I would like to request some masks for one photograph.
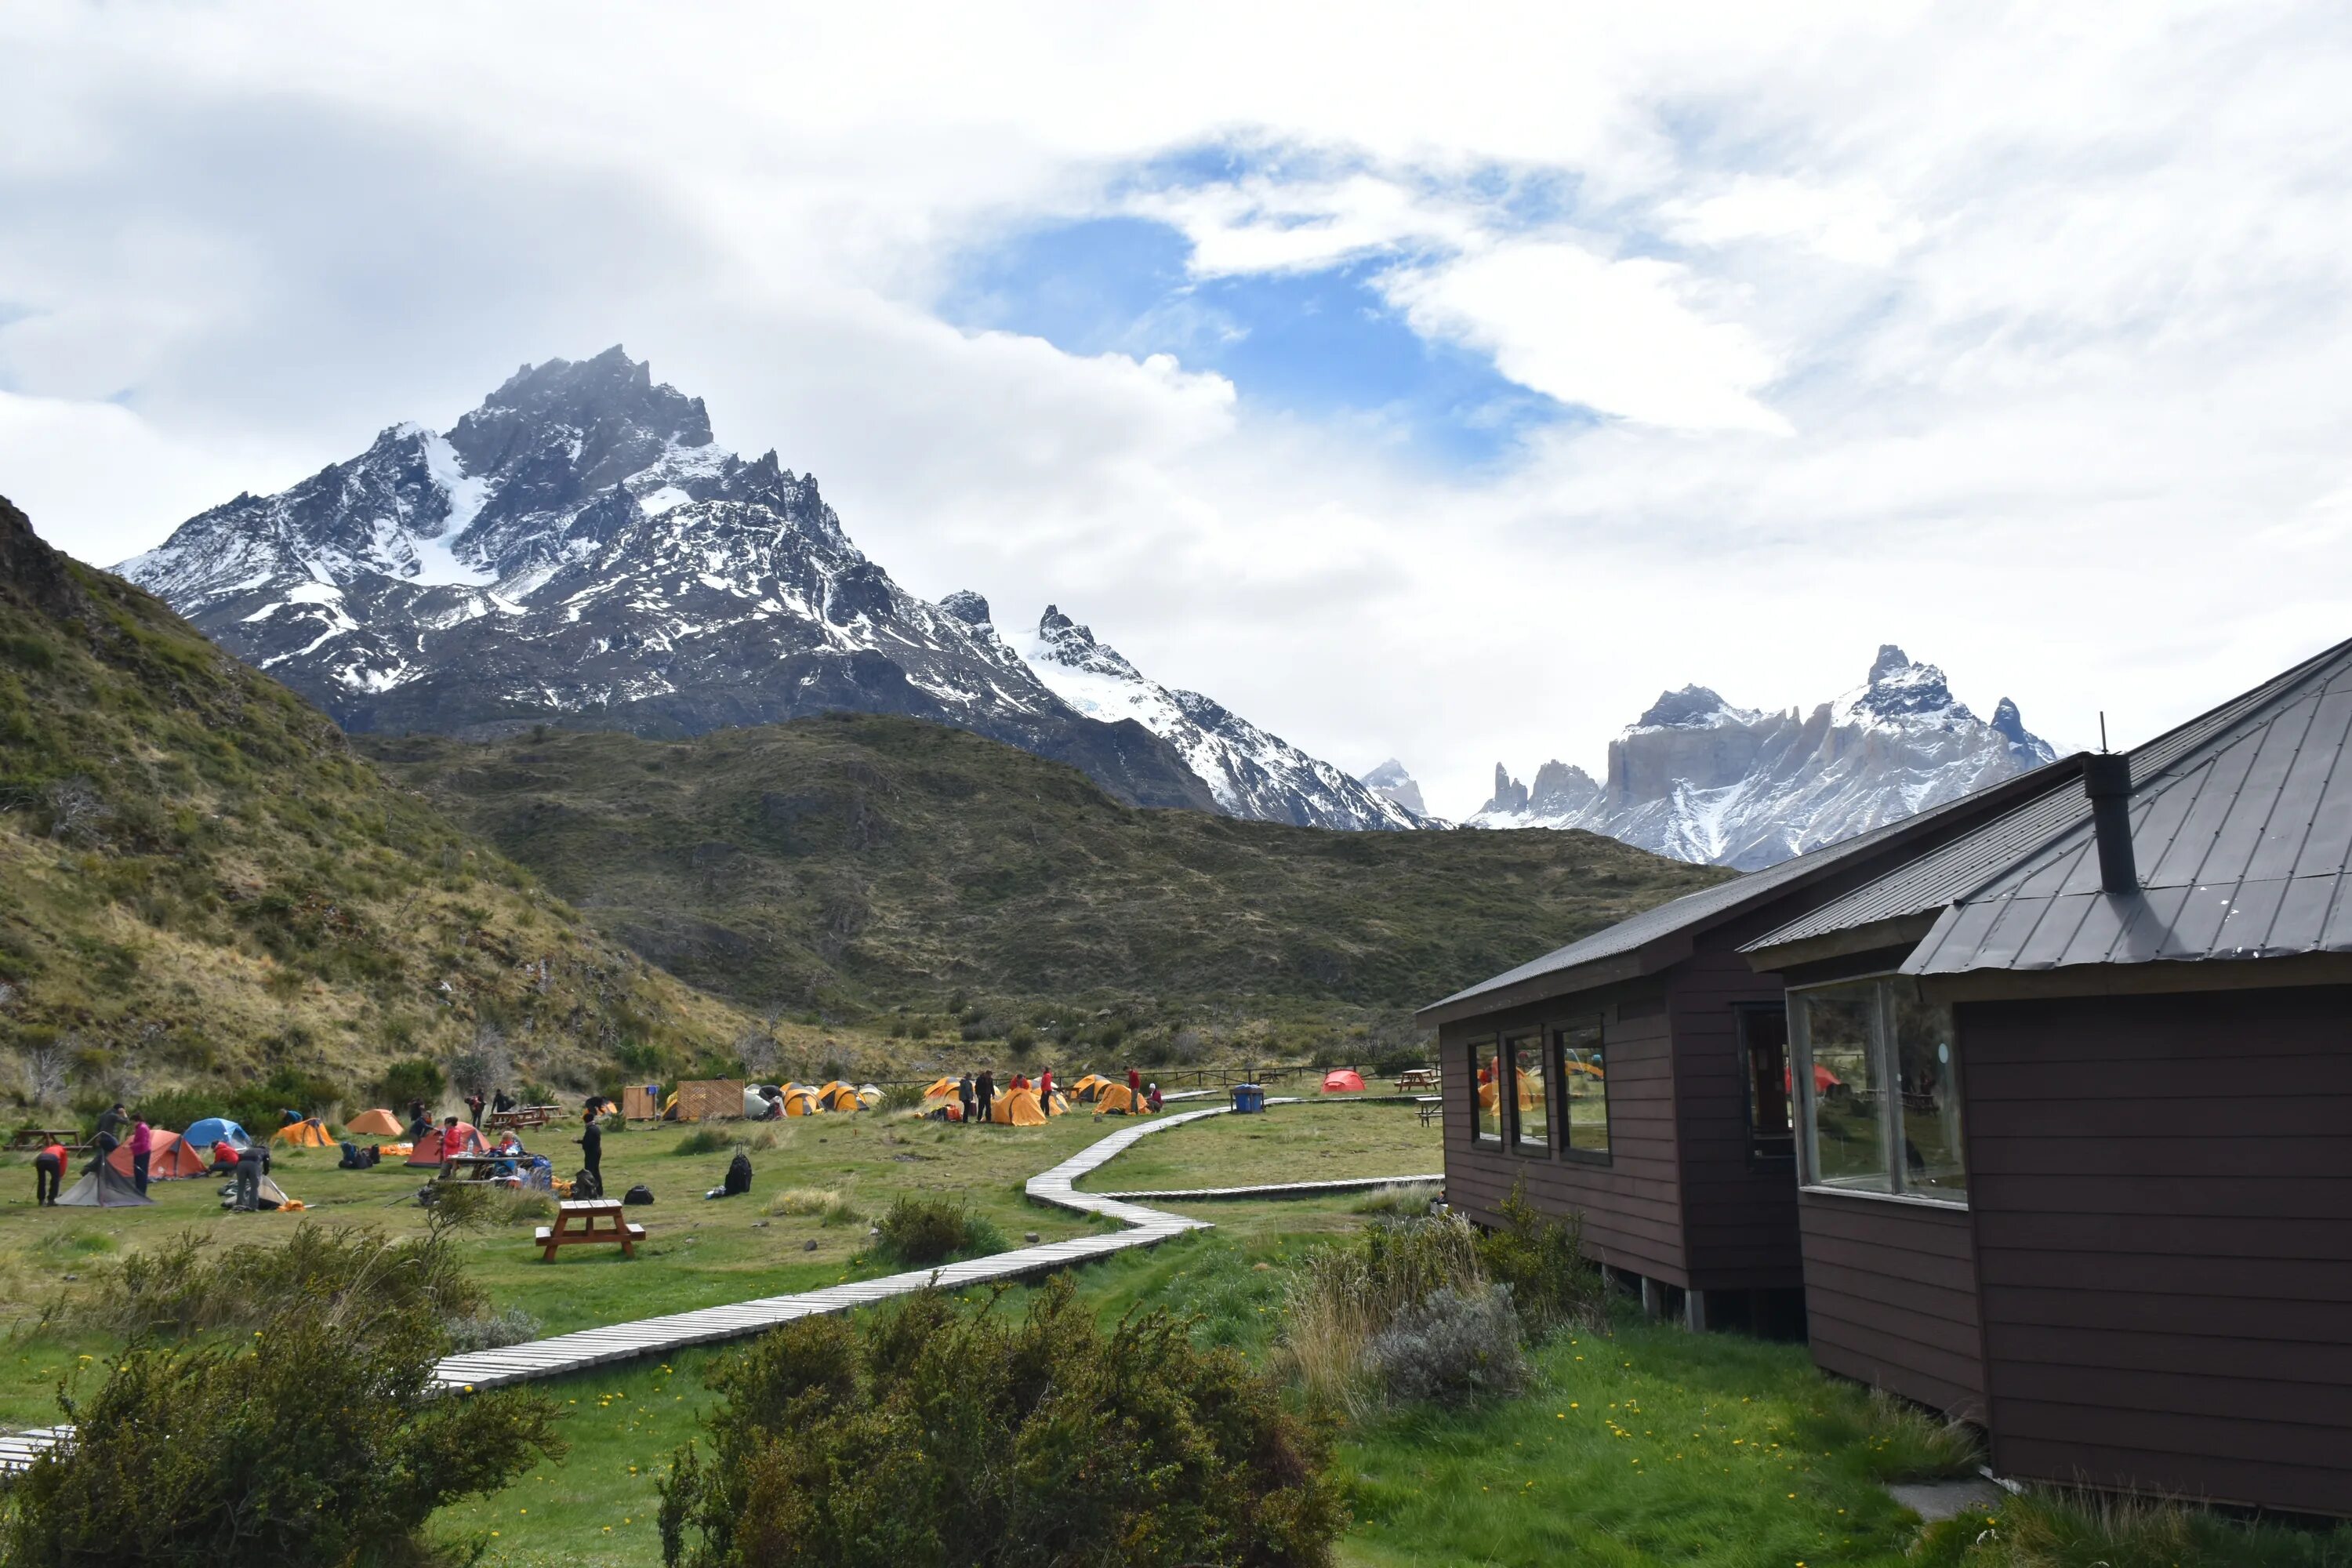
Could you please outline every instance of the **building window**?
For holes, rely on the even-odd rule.
[[[1503,1103],[1497,1090],[1501,1066],[1496,1041],[1492,1037],[1472,1042],[1470,1048],[1475,1112],[1473,1127],[1476,1142],[1501,1145],[1504,1136]]]
[[[1964,1204],[1967,1190],[1950,1010],[1921,1000],[1909,982],[1880,978],[1790,992],[1788,1015],[1794,1050],[1807,1182],[1822,1186]]]
[[[1794,1159],[1793,1086],[1785,1009],[1776,1007],[1743,1006],[1735,1010],[1747,1094],[1750,1158],[1759,1163],[1779,1163]]]
[[[1540,1032],[1533,1031],[1506,1038],[1504,1055],[1511,1061],[1515,1092],[1512,1102],[1513,1148],[1522,1154],[1549,1154],[1550,1151],[1548,1079],[1543,1062],[1543,1039]]]
[[[1598,1022],[1559,1028],[1554,1032],[1556,1077],[1560,1086],[1560,1108],[1567,1125],[1562,1149],[1570,1157],[1607,1163],[1611,1150],[1607,1078],[1602,1031]]]

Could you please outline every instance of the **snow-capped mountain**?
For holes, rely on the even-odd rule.
[[[1074,709],[1102,721],[1133,720],[1171,743],[1229,816],[1340,829],[1409,829],[1425,826],[1415,814],[1197,692],[1170,689],[1149,679],[1118,651],[1049,605],[1034,634],[1018,636],[1012,645],[1042,681]]]
[[[1696,686],[1664,694],[1610,746],[1604,781],[1559,761],[1547,762],[1526,785],[1497,765],[1495,797],[1470,821],[1474,826],[1588,828],[1676,858],[1755,869],[1867,830],[2054,760],[2054,749],[2025,729],[2014,702],[2002,698],[1988,721],[1954,699],[1942,671],[1883,645],[1863,687],[1811,710],[1759,711],[1734,707],[1710,689]]]
[[[1421,787],[1398,759],[1391,757],[1369,772],[1359,776],[1359,781],[1369,789],[1421,817],[1429,816]]]
[[[184,523],[163,545],[119,567],[230,650],[304,692],[352,730],[469,731],[542,720],[677,735],[843,709],[900,713],[964,727],[1079,767],[1117,796],[1139,804],[1214,809],[1216,798],[1163,738],[1120,714],[1098,720],[1072,709],[997,637],[972,595],[935,605],[908,594],[852,544],[814,479],[781,468],[774,451],[749,462],[715,445],[703,403],[660,384],[616,347],[589,361],[526,366],[444,434],[409,424],[387,428],[366,452],[270,497],[245,495]]]

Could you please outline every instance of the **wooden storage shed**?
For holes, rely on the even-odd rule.
[[[2352,1516],[2352,644],[2343,645],[2128,754],[2088,758],[2079,784],[2026,804],[1751,942],[1749,962],[1786,982],[1799,1104],[1799,1217],[1816,1362],[1982,1424],[1998,1473],[2307,1512]]]
[[[1756,973],[1739,953],[1745,942],[2031,799],[2072,787],[2081,759],[2067,759],[1915,816],[1662,905],[1430,1005],[1417,1018],[1439,1033],[1448,1200],[1487,1225],[1516,1184],[1540,1211],[1580,1215],[1585,1253],[1638,1288],[1654,1311],[1678,1311],[1694,1326],[1744,1324],[1792,1331],[1802,1323],[1786,1017],[1779,978]]]

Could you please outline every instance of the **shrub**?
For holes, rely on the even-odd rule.
[[[1495,1284],[1466,1293],[1444,1286],[1419,1302],[1407,1306],[1365,1346],[1366,1371],[1392,1400],[1455,1403],[1486,1394],[1511,1394],[1524,1387],[1529,1372],[1522,1351],[1519,1321],[1507,1288]]]
[[[530,1342],[540,1336],[541,1322],[522,1308],[516,1307],[464,1319],[451,1320],[444,1325],[448,1353],[460,1353],[500,1348]]]
[[[411,1058],[392,1062],[373,1087],[383,1105],[403,1111],[412,1100],[423,1100],[428,1108],[437,1105],[445,1090],[445,1079],[439,1064],[422,1058]]]
[[[189,1334],[219,1328],[251,1329],[309,1302],[333,1313],[374,1306],[389,1310],[417,1310],[436,1321],[475,1317],[486,1301],[454,1247],[438,1235],[396,1239],[372,1226],[335,1228],[304,1220],[280,1243],[251,1242],[218,1248],[208,1234],[191,1230],[126,1257],[78,1300],[51,1309],[50,1327],[69,1314],[78,1331],[94,1328],[129,1337]]]
[[[1570,1326],[1597,1330],[1605,1325],[1607,1288],[1601,1272],[1581,1256],[1580,1215],[1563,1221],[1539,1213],[1525,1201],[1523,1179],[1516,1184],[1499,1209],[1504,1226],[1479,1238],[1479,1257],[1488,1277],[1507,1286],[1529,1337],[1539,1339],[1558,1329]]]
[[[429,1549],[416,1536],[433,1512],[458,1498],[493,1492],[563,1447],[554,1434],[555,1405],[543,1395],[513,1390],[469,1397],[426,1398],[429,1376],[446,1342],[442,1323],[425,1304],[395,1292],[369,1289],[299,1298],[253,1334],[190,1344],[140,1341],[105,1362],[103,1381],[90,1395],[61,1389],[58,1405],[78,1432],[75,1443],[36,1460],[11,1489],[0,1534],[0,1558],[13,1563],[373,1563],[415,1560]]]
[[[1232,1351],[1195,1349],[1182,1322],[1164,1313],[1136,1314],[1107,1332],[1061,1277],[1040,1290],[1020,1323],[930,1291],[859,1323],[824,1316],[780,1328],[712,1375],[724,1400],[708,1421],[709,1458],[693,1443],[679,1450],[662,1486],[661,1534],[669,1568],[822,1564],[850,1568],[961,1568],[973,1564],[1311,1564],[1323,1563],[1344,1519],[1324,1429],[1286,1411],[1278,1394]]]
[[[716,1126],[700,1127],[688,1134],[677,1144],[674,1153],[682,1156],[697,1156],[722,1152],[732,1146],[733,1140],[728,1132]]]
[[[921,1108],[924,1099],[924,1084],[904,1083],[883,1086],[876,1109],[885,1111]]]
[[[1370,1407],[1365,1360],[1370,1344],[1405,1311],[1442,1289],[1466,1296],[1484,1293],[1488,1282],[1480,1264],[1475,1232],[1459,1215],[1372,1224],[1350,1242],[1311,1253],[1286,1292],[1286,1360],[1313,1395],[1360,1415]]]
[[[993,1224],[973,1214],[967,1205],[948,1198],[908,1195],[898,1198],[877,1224],[877,1238],[875,1250],[883,1258],[910,1268],[931,1267],[961,1256],[982,1256],[1005,1248],[1003,1236]]]

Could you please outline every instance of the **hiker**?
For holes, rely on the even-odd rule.
[[[235,1174],[239,1163],[239,1150],[225,1139],[215,1142],[211,1150],[212,1161],[210,1174]]]
[[[101,1139],[106,1141],[106,1148],[110,1150],[119,1145],[121,1132],[130,1121],[122,1102],[116,1102],[112,1107],[101,1114],[98,1121],[93,1142]]]
[[[730,1162],[721,1186],[709,1190],[705,1194],[708,1201],[747,1194],[751,1191],[752,1170],[747,1152],[738,1150]]]
[[[37,1184],[37,1206],[55,1205],[60,1189],[67,1159],[67,1152],[61,1144],[53,1142],[39,1151],[34,1159]]]
[[[596,1195],[602,1196],[601,1163],[602,1134],[596,1112],[590,1110],[583,1113],[583,1133],[576,1141],[583,1149],[583,1167],[596,1187]]]
[[[1149,1110],[1155,1114],[1161,1111],[1164,1102],[1160,1092],[1155,1081],[1150,1086],[1147,1100]]]
[[[465,1102],[468,1108],[471,1121],[478,1129],[481,1127],[484,1117],[485,1099],[478,1089],[466,1097]]]
[[[267,1153],[265,1145],[255,1143],[241,1152],[236,1166],[233,1208],[237,1212],[259,1212],[259,1187],[266,1166]]]
[[[1138,1068],[1130,1065],[1127,1074],[1127,1081],[1130,1095],[1130,1105],[1140,1106],[1143,1097],[1143,1088]]]
[[[977,1079],[975,1089],[978,1119],[983,1122],[990,1121],[995,1089],[992,1067],[983,1066]]]
[[[302,1113],[290,1108],[281,1108],[280,1113],[281,1121],[281,1127],[290,1127],[299,1124],[306,1119]]]
[[[961,1122],[968,1125],[975,1121],[976,1088],[972,1074],[967,1070],[961,1077],[958,1088]]]
[[[142,1117],[134,1121],[130,1141],[134,1189],[143,1196],[149,1185],[149,1168],[152,1147],[152,1130]]]
[[[432,1128],[426,1107],[421,1099],[413,1099],[409,1108],[409,1120],[408,1137],[412,1143],[423,1138]]]
[[[495,1092],[491,1104],[491,1110],[501,1113],[515,1110],[517,1102],[501,1089]]]
[[[1039,1096],[1041,1107],[1050,1112],[1053,1091],[1053,1073],[1049,1068],[1042,1070],[1039,1080]]]

